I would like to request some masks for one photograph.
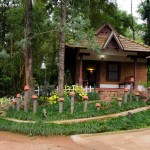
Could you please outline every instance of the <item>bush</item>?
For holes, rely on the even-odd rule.
[[[90,92],[87,94],[89,99],[90,100],[92,101],[93,100],[99,100],[100,99],[100,95],[98,93],[94,92]]]

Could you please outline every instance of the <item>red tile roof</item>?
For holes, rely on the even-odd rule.
[[[126,51],[135,51],[139,52],[137,51],[143,52],[141,51],[146,52],[150,52],[150,46],[142,44],[139,43],[133,40],[131,40],[121,35],[118,35],[115,30],[110,26],[112,25],[110,25],[106,23],[107,24],[105,24],[100,28],[98,29],[96,34],[95,37],[96,42],[101,48],[102,50],[103,48],[103,47],[109,38],[109,36],[112,36],[112,34],[102,35],[101,36],[100,31],[106,27],[106,26],[110,28],[111,30],[111,34],[113,31],[115,38],[119,41],[120,45],[122,45],[123,50]],[[86,41],[83,42],[78,45],[74,46],[67,44],[66,45],[70,47],[86,48],[87,48],[86,46],[86,44],[87,46]]]
[[[131,40],[120,35],[119,34],[118,38],[122,44],[123,47],[125,51],[139,51],[150,52],[150,46],[142,44],[139,43],[133,40]]]

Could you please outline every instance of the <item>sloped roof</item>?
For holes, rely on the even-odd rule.
[[[139,51],[150,52],[150,46],[143,44],[141,44],[133,40],[131,40],[128,38],[124,37],[120,35],[119,34],[118,38],[122,44],[123,47],[125,51]]]
[[[114,37],[120,49],[124,50],[125,51],[130,51],[134,52],[132,51],[139,52],[150,52],[150,46],[142,44],[139,43],[135,41],[118,34],[116,31],[110,24],[107,23],[105,24],[97,30],[96,35],[95,33],[95,38],[96,42],[101,48],[102,49],[108,48],[107,47],[109,43],[110,42],[111,42],[112,37]],[[83,41],[83,42],[76,46],[74,47],[84,48],[86,48],[86,41]],[[105,28],[109,29],[109,30],[110,33],[105,32],[108,34],[106,34],[102,32]],[[72,46],[68,44],[66,44],[67,46],[72,47],[74,46]]]

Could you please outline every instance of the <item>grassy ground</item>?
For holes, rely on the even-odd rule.
[[[133,129],[144,128],[150,126],[150,117],[149,119],[150,114],[150,110],[149,110],[142,112],[131,115],[130,119],[128,116],[115,118],[114,119],[110,119],[106,121],[91,121],[83,123],[65,124],[57,125],[59,124],[44,124],[43,122],[39,121],[34,124],[29,124],[31,123],[26,124],[22,123],[17,123],[5,120],[6,119],[0,118],[0,130],[3,131],[7,131],[16,132],[24,134],[29,134],[30,136],[35,135],[42,135],[46,136],[51,135],[67,135],[80,134],[97,133],[113,131],[126,130]]]
[[[123,104],[123,106],[122,107],[118,107],[118,104],[116,100],[111,102],[112,103],[107,103],[101,102],[102,107],[101,109],[97,111],[95,107],[95,102],[90,102],[88,105],[87,112],[83,112],[84,103],[82,102],[76,102],[75,105],[74,113],[72,115],[70,112],[70,101],[68,100],[67,99],[64,103],[63,108],[63,112],[62,114],[58,113],[58,104],[59,103],[48,106],[38,106],[38,110],[36,114],[33,114],[32,108],[29,109],[29,112],[25,113],[23,109],[22,109],[18,112],[14,111],[11,107],[7,112],[7,115],[5,116],[12,118],[23,120],[31,120],[40,121],[44,120],[47,121],[62,120],[73,119],[82,118],[86,118],[98,116],[102,116],[103,115],[116,113],[141,107],[146,105],[142,100],[138,102],[134,100],[131,102],[126,103],[128,104]],[[42,111],[44,109],[46,109],[47,114],[47,118],[43,118]]]
[[[46,136],[51,135],[66,135],[81,134],[96,133],[113,131],[124,130],[134,129],[147,127],[150,126],[150,110],[134,114],[131,114],[131,116],[120,117],[103,121],[92,121],[80,123],[64,124],[58,125],[60,124],[51,124],[53,123],[47,124],[43,123],[43,121],[62,120],[66,119],[85,118],[92,117],[121,112],[123,111],[141,107],[146,106],[149,102],[147,104],[145,103],[141,100],[138,102],[134,100],[131,102],[126,103],[128,104],[123,104],[122,107],[118,107],[117,101],[116,100],[111,102],[112,103],[107,103],[101,102],[102,108],[98,112],[95,108],[95,102],[91,102],[88,104],[88,108],[87,112],[83,112],[83,107],[84,103],[82,102],[76,102],[75,105],[75,111],[72,115],[70,112],[70,102],[71,101],[67,100],[64,103],[64,110],[62,114],[58,113],[58,103],[54,105],[48,106],[44,105],[42,106],[38,106],[38,110],[36,114],[33,114],[32,109],[29,109],[29,112],[25,113],[22,108],[19,112],[17,112],[11,108],[7,111],[7,117],[9,117],[24,120],[34,120],[37,122],[32,124],[28,123],[18,123],[9,121],[4,119],[5,118],[0,118],[0,130],[3,131],[7,131],[16,132],[24,134],[35,135],[42,135]],[[42,110],[46,108],[47,114],[47,118],[43,118],[42,115]]]

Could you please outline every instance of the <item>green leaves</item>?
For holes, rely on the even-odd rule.
[[[9,55],[5,49],[3,49],[0,53],[0,57],[1,59],[5,59],[9,58]]]

